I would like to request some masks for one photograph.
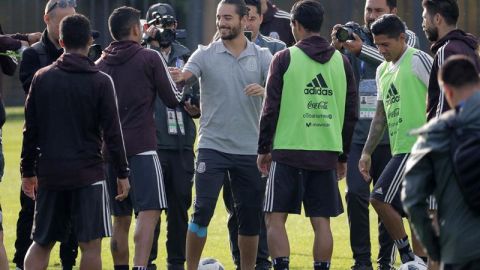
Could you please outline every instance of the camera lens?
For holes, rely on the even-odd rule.
[[[342,27],[337,30],[335,35],[338,40],[338,41],[343,42],[347,41],[349,39],[350,35],[350,31],[347,29],[343,27]]]

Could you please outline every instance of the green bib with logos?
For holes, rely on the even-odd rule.
[[[274,138],[273,148],[277,150],[309,150],[343,152],[342,133],[345,111],[345,105],[347,86],[345,71],[342,56],[337,50],[327,63],[322,64],[310,58],[298,47],[294,46],[289,48],[290,54],[290,64],[283,78],[283,85],[279,117]]]
[[[412,129],[418,128],[426,123],[426,102],[427,86],[413,73],[412,66],[412,60],[414,53],[419,50],[409,47],[403,56],[397,68],[393,70],[389,70],[390,63],[384,62],[379,69],[379,85],[386,114],[391,151],[393,155],[409,153],[416,140],[416,136],[410,136],[409,133]]]

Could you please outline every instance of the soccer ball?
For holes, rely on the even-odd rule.
[[[427,270],[427,268],[426,264],[422,261],[423,262],[417,261],[411,261],[404,264],[402,264],[398,270]]]
[[[198,270],[225,270],[224,266],[217,260],[213,258],[203,258],[205,259],[201,259],[199,263]]]

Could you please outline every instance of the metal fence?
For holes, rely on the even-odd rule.
[[[140,10],[145,14],[149,6],[158,2],[170,3],[175,7],[179,23],[179,27],[187,29],[188,37],[185,43],[190,49],[195,49],[197,44],[205,44],[209,42],[215,31],[215,17],[216,5],[220,0],[93,0],[77,0],[78,6],[77,11],[89,17],[94,28],[100,32],[101,36],[96,42],[105,46],[111,41],[108,31],[107,19],[112,10],[117,7],[124,5],[132,6]],[[43,20],[43,10],[47,0],[0,0],[0,21],[6,33],[42,31],[45,26]],[[365,0],[320,0],[324,6],[326,11],[322,35],[329,37],[332,26],[338,23],[344,23],[352,20],[363,23],[363,13]],[[422,50],[429,51],[429,44],[421,29],[422,14],[421,0],[398,0],[398,6],[399,14],[406,23],[410,30],[414,31],[419,37]],[[476,35],[480,34],[480,1],[474,0],[458,0],[460,11],[459,27]],[[18,80],[18,74],[13,77],[4,80],[5,88],[4,99],[7,105],[19,105],[23,103],[24,95]],[[295,0],[272,0],[282,9],[288,11]]]

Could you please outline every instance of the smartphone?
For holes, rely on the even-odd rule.
[[[252,41],[252,37],[253,35],[252,31],[244,31],[245,38],[246,36],[248,40],[251,41]]]

